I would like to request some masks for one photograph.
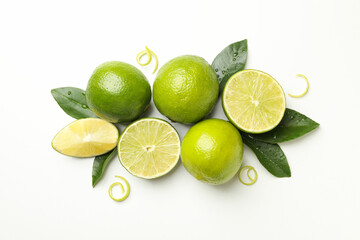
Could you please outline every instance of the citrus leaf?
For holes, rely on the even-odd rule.
[[[300,137],[312,131],[321,125],[304,115],[294,110],[287,108],[283,118],[277,127],[270,131],[262,134],[250,134],[254,139],[269,143],[279,143],[292,140]]]
[[[247,39],[231,44],[221,51],[215,58],[212,63],[212,66],[216,73],[219,82],[220,92],[224,89],[226,83],[233,74],[239,71],[244,69],[246,63],[248,46],[247,45]]]
[[[105,154],[95,157],[93,164],[92,175],[92,186],[94,187],[99,181],[102,177],[105,170],[108,164],[113,158],[117,151],[117,148],[115,148],[115,149]]]
[[[51,93],[54,98],[59,105],[64,111],[66,113],[70,116],[76,119],[95,117],[97,117],[88,107],[87,103],[86,102],[85,91],[81,89],[72,87],[65,87],[61,88],[51,89]]]
[[[291,171],[289,166],[285,155],[278,144],[266,143],[267,142],[258,141],[249,134],[241,132],[242,137],[244,142],[255,154],[262,165],[273,175],[280,178],[283,177],[291,177]]]

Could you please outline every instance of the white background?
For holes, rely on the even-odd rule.
[[[0,0],[0,7],[0,157],[0,240],[19,239],[215,239],[360,239],[360,203],[359,112],[360,0],[296,1],[194,1],[12,1]],[[152,83],[156,75],[151,74],[153,65],[144,68],[137,65],[135,57],[146,45],[159,56],[160,66],[172,58],[184,54],[202,55],[209,63],[227,44],[248,38],[249,52],[246,68],[258,69],[269,73],[278,80],[286,92],[300,93],[306,84],[295,74],[302,73],[310,79],[310,91],[301,99],[286,98],[288,107],[298,110],[320,123],[320,128],[303,138],[281,145],[288,158],[292,173],[292,178],[276,179],[262,167],[249,149],[245,148],[244,163],[255,166],[259,176],[256,184],[250,187],[243,185],[235,178],[225,185],[211,186],[198,181],[186,172],[181,163],[168,175],[156,180],[143,180],[130,175],[114,157],[103,178],[94,189],[91,185],[92,159],[77,159],[60,155],[51,148],[51,140],[58,131],[73,120],[62,111],[49,93],[52,88],[71,86],[85,89],[90,75],[97,65],[110,60],[124,61],[139,67]],[[108,186],[117,180],[113,175],[123,175],[131,184],[131,194],[127,200],[120,203],[112,201],[107,194]],[[211,116],[224,119],[220,101]],[[174,124],[182,138],[190,126]],[[162,117],[153,105],[147,115]]]

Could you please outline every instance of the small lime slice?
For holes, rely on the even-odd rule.
[[[279,83],[272,77],[268,74],[257,70],[243,70],[233,75],[228,81],[224,89],[223,96],[223,105],[224,111],[230,121],[241,130],[250,133],[261,133],[269,131],[277,126],[283,117],[286,106],[286,101],[284,92]]]
[[[118,129],[112,124],[104,120],[96,118],[87,118],[74,121],[61,130],[54,138],[52,142],[52,147],[57,151],[62,154],[75,157],[90,157],[100,155],[105,153],[111,150],[116,147],[118,141],[119,135]]]
[[[121,164],[132,174],[140,178],[151,179],[165,175],[173,169],[179,160],[180,152],[180,139],[178,134],[174,128],[166,121],[154,118],[145,118],[137,121],[128,126],[121,135],[118,146],[118,154]]]

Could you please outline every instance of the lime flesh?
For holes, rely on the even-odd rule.
[[[126,128],[120,137],[118,148],[119,159],[122,165],[132,174],[138,177],[148,179],[156,178],[165,175],[173,169],[179,160],[180,152],[180,139],[178,134],[174,128],[167,122],[159,119],[151,118],[144,118],[133,123]]]
[[[278,82],[268,74],[257,70],[244,70],[233,75],[229,80],[225,86],[222,99],[224,111],[229,120],[237,127],[241,130],[250,133],[261,133],[269,131],[277,126],[283,117],[286,106],[286,100],[283,90]]]
[[[59,132],[54,138],[52,142],[52,147],[57,151],[65,155],[76,157],[90,157],[100,155],[105,153],[111,150],[116,147],[118,141],[119,135],[118,129],[112,124],[104,120],[96,118],[88,118],[75,121],[68,125]]]

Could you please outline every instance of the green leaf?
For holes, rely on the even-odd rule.
[[[241,132],[242,137],[244,142],[255,154],[262,165],[273,175],[277,177],[291,177],[291,172],[285,155],[278,144],[273,144],[259,141],[255,140],[252,136],[246,133]]]
[[[117,152],[117,148],[116,148],[111,151],[105,154],[95,157],[93,164],[92,175],[92,186],[94,187],[99,181],[102,177],[105,170],[108,164],[112,159],[116,153]]]
[[[52,89],[51,92],[52,95],[59,105],[64,111],[66,113],[72,117],[76,119],[95,117],[97,117],[89,108],[86,102],[85,93],[85,91],[81,89],[72,87],[62,87],[64,88],[60,88]]]
[[[239,71],[244,69],[246,63],[247,57],[248,46],[247,45],[247,39],[231,44],[221,51],[215,58],[212,64],[212,66],[216,73],[218,78],[220,89],[220,93],[224,88],[226,83],[233,74]]]
[[[321,125],[306,116],[294,110],[287,108],[285,112],[284,116],[282,120],[277,127],[270,131],[262,134],[250,134],[253,138],[264,142],[271,143],[279,143],[292,140],[300,137],[312,131]]]

